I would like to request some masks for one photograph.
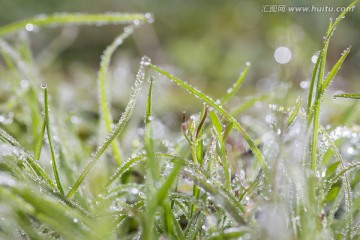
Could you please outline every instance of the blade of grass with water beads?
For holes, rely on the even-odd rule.
[[[109,110],[109,105],[106,96],[105,83],[108,78],[108,74],[110,62],[113,55],[115,51],[122,43],[126,38],[130,36],[133,31],[134,26],[128,26],[125,31],[118,36],[105,50],[101,58],[100,69],[98,75],[98,79],[99,95],[100,103],[101,115],[105,123],[106,129],[108,133],[110,133],[113,120],[111,113]],[[112,149],[114,156],[115,160],[119,166],[122,160],[121,151],[115,140],[112,144]]]
[[[135,22],[139,22],[139,24],[152,21],[152,18],[150,14],[123,14],[119,13],[101,14],[66,13],[57,13],[52,15],[39,15],[31,18],[25,19],[0,27],[0,37],[2,37],[20,30],[25,29],[29,31],[33,31],[36,27],[48,26],[77,25],[94,25],[117,24],[132,24]]]
[[[349,47],[349,48],[345,50],[340,58],[336,63],[328,74],[324,81],[323,86],[322,92],[323,94],[331,82],[337,74],[341,67],[344,61],[349,53],[351,49],[351,47]]]
[[[135,82],[134,86],[131,91],[129,101],[118,123],[117,124],[106,138],[104,142],[96,151],[90,158],[88,164],[80,175],[79,177],[70,190],[67,195],[68,198],[71,198],[76,191],[84,180],[86,176],[92,168],[97,161],[102,155],[116,137],[122,132],[126,125],[132,115],[138,93],[139,92],[145,76],[144,64],[141,64],[138,71]],[[145,60],[143,58],[142,62]]]
[[[340,94],[334,95],[334,98],[345,98],[356,99],[360,99],[360,94],[350,93],[343,93],[345,94]]]

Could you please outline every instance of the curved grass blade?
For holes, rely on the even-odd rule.
[[[126,125],[132,115],[133,110],[135,106],[137,96],[139,92],[145,76],[144,62],[149,62],[149,60],[143,57],[138,73],[137,73],[135,82],[130,95],[129,101],[119,121],[110,133],[106,138],[104,142],[96,151],[90,158],[88,164],[83,171],[68,193],[66,198],[71,198],[85,178],[94,165],[101,156],[116,137],[122,132]]]
[[[256,157],[264,171],[266,174],[268,171],[268,167],[262,155],[254,142],[248,134],[236,119],[233,117],[218,104],[208,96],[204,94],[200,91],[196,89],[165,71],[159,68],[154,65],[150,64],[149,66],[156,71],[165,76],[198,98],[205,102],[210,106],[214,108],[218,113],[225,117],[226,120],[233,123],[235,128],[243,137],[248,144],[252,151],[255,157]]]
[[[222,105],[223,104],[230,100],[236,93],[239,89],[243,82],[247,74],[250,67],[250,63],[248,61],[246,64],[246,67],[240,75],[238,79],[235,83],[233,87],[229,89],[228,89],[227,93],[223,98],[221,101]]]
[[[63,194],[64,194],[64,192],[61,183],[58,171],[57,163],[56,162],[54,149],[53,144],[50,127],[49,113],[48,104],[48,94],[46,85],[41,86],[44,88],[44,109],[45,117],[44,122],[45,120],[46,129],[49,145],[51,156],[51,161],[54,175],[58,190]]]
[[[360,94],[344,93],[346,94],[340,94],[334,95],[334,98],[347,98],[356,99],[360,99]]]
[[[122,44],[124,40],[132,34],[134,26],[128,26],[125,31],[118,36],[105,50],[102,56],[100,64],[100,68],[98,76],[98,80],[99,94],[101,114],[102,117],[105,122],[106,129],[108,133],[111,131],[111,126],[113,122],[112,116],[108,106],[109,106],[106,97],[105,82],[108,77],[107,75],[112,55],[118,47]],[[119,166],[121,162],[121,151],[115,140],[112,144],[112,149],[114,156],[114,158]]]
[[[125,14],[117,13],[99,14],[67,13],[57,13],[52,15],[40,15],[30,18],[21,20],[4,26],[0,28],[0,37],[7,35],[26,28],[30,23],[32,28],[37,27],[47,26],[54,27],[52,26],[73,25],[89,25],[120,24],[134,24],[132,23],[142,24],[146,22],[151,22],[152,18],[151,14]]]

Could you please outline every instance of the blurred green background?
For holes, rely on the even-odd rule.
[[[115,0],[91,1],[81,0],[74,1],[66,0],[58,1],[22,0],[0,0],[0,25],[43,13],[48,14],[59,12],[86,12],[91,13],[118,12],[152,12],[156,21],[152,24],[140,27],[120,48],[114,56],[112,77],[114,82],[123,82],[119,89],[113,87],[114,95],[125,101],[121,104],[114,101],[113,105],[120,108],[125,104],[127,96],[121,97],[122,89],[129,88],[141,56],[147,55],[157,64],[166,68],[175,75],[197,86],[216,98],[222,96],[237,78],[247,62],[251,62],[252,66],[240,94],[248,96],[277,89],[281,82],[289,83],[292,90],[306,92],[300,86],[306,88],[313,66],[311,58],[319,50],[330,19],[338,16],[338,12],[289,12],[288,7],[301,6],[347,6],[352,1],[325,0],[313,2],[292,0],[284,1],[236,1],[232,0],[226,1],[204,0],[195,1],[183,0],[165,1]],[[68,83],[67,88],[60,88],[66,91],[77,85],[78,94],[82,89],[86,95],[89,88],[94,90],[94,99],[96,94],[94,87],[100,56],[106,47],[122,30],[122,26],[85,26],[45,29],[30,34],[31,44],[35,58],[41,67],[42,78],[57,84]],[[333,91],[360,92],[359,78],[360,74],[360,16],[358,7],[354,12],[349,13],[336,31],[330,46],[328,64],[333,65],[339,57],[344,49],[351,45],[352,49],[339,75],[331,86]],[[274,58],[274,50],[283,45],[291,50],[292,57],[290,62],[283,65],[276,62]],[[170,97],[179,89],[168,88],[159,104],[165,100],[168,105],[172,100],[182,104],[182,108],[191,108],[192,99],[186,95],[179,101]],[[270,5],[285,5],[285,12],[268,12]],[[56,38],[61,43],[53,44]]]
[[[182,0],[168,1],[151,0],[147,1],[133,0],[118,1],[114,0],[94,1],[80,0],[76,1],[2,0],[0,0],[0,25],[24,18],[43,13],[66,12],[84,12],[101,13],[109,11],[120,12],[152,12],[155,17],[155,23],[138,30],[134,40],[127,41],[127,46],[122,48],[136,56],[149,55],[158,64],[170,64],[181,70],[186,78],[211,81],[220,86],[234,81],[247,60],[253,63],[253,82],[261,78],[271,76],[279,67],[274,60],[273,53],[278,46],[286,46],[293,52],[292,61],[284,68],[291,68],[291,81],[300,82],[308,76],[311,69],[311,56],[321,47],[321,40],[326,30],[330,17],[336,18],[338,13],[315,12],[309,13],[302,13],[261,12],[265,5],[306,6],[346,6],[351,1],[326,0],[313,2],[303,1],[236,1],[232,0],[228,1],[203,0],[197,1]],[[80,31],[74,43],[63,52],[59,61],[85,61],[91,64],[97,64],[100,55],[103,50],[121,30],[118,26],[98,28],[90,27],[79,27]],[[359,76],[360,62],[360,44],[358,40],[360,36],[360,20],[359,9],[353,11],[339,27],[335,35],[330,48],[330,63],[334,62],[346,46],[352,45],[353,49],[342,73],[344,81],[348,82]],[[33,43],[35,51],[40,51],[60,30],[45,32],[41,31],[41,39]]]

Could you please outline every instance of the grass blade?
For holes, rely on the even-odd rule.
[[[287,121],[287,125],[288,127],[291,126],[291,125],[296,118],[299,112],[301,105],[301,97],[300,95],[296,101],[295,107],[291,112],[289,117]]]
[[[43,122],[40,132],[38,140],[36,147],[35,155],[34,156],[34,160],[37,161],[40,159],[40,156],[43,143],[44,136],[45,132],[46,125],[46,121],[44,118]]]
[[[47,84],[43,85],[42,86],[44,90],[44,109],[45,117],[44,122],[45,120],[46,129],[49,145],[51,156],[51,161],[54,175],[58,190],[63,194],[64,194],[64,192],[61,183],[58,171],[57,163],[56,162],[54,149],[53,144],[50,127],[49,113],[48,104],[48,94],[46,85]]]
[[[349,47],[349,48],[345,50],[340,58],[333,67],[324,81],[323,86],[322,92],[324,93],[324,92],[328,86],[340,69],[343,63],[350,51],[351,47]]]
[[[250,67],[250,63],[248,61],[246,64],[246,67],[243,72],[242,72],[232,88],[228,89],[227,93],[223,98],[221,101],[222,105],[223,104],[230,100],[236,93],[239,89],[243,82],[247,74]]]
[[[100,103],[101,115],[105,123],[106,129],[109,134],[110,132],[113,121],[111,113],[109,110],[108,103],[106,97],[105,83],[108,76],[108,71],[112,55],[115,51],[122,43],[128,36],[130,36],[133,31],[134,26],[130,26],[126,28],[127,30],[122,33],[117,37],[115,39],[105,50],[102,56],[100,64],[100,68],[98,76],[98,80],[99,94]],[[118,165],[120,164],[122,160],[120,152],[121,152],[115,140],[112,144],[112,149],[114,156],[114,158]]]
[[[94,165],[101,156],[116,137],[122,132],[126,125],[132,115],[133,110],[135,105],[137,96],[143,82],[145,75],[144,63],[148,62],[149,60],[143,57],[138,73],[137,72],[135,83],[130,95],[129,101],[119,121],[108,136],[106,138],[104,142],[91,157],[88,164],[70,190],[67,195],[68,198],[71,198],[85,178]]]
[[[30,27],[30,23],[32,28],[36,27],[49,26],[76,25],[87,25],[91,24],[93,25],[116,24],[132,24],[135,22],[141,24],[152,21],[152,17],[151,14],[122,14],[118,13],[100,14],[92,14],[74,13],[70,14],[64,13],[59,13],[51,15],[40,15],[30,18],[11,23],[0,28],[0,37],[2,37],[15,32],[19,30],[26,29],[26,26]]]
[[[252,97],[241,104],[234,109],[232,110],[230,114],[235,117],[236,116],[242,113],[251,107],[257,102],[260,102],[268,98],[268,94],[263,94],[259,96]]]
[[[360,94],[344,93],[346,94],[340,94],[334,95],[334,98],[347,98],[356,99],[360,99]]]

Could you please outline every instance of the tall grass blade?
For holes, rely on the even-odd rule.
[[[94,165],[101,156],[116,137],[122,132],[126,125],[132,115],[133,110],[135,105],[137,96],[139,92],[145,76],[144,64],[141,64],[135,80],[134,86],[131,91],[129,101],[118,123],[117,124],[106,138],[103,144],[99,146],[95,153],[90,157],[89,162],[79,177],[70,190],[67,195],[68,198],[71,198],[85,178]],[[142,62],[145,60],[143,58]]]
[[[45,114],[44,118],[48,140],[51,156],[51,161],[54,175],[58,190],[63,194],[64,194],[58,171],[57,163],[55,157],[55,153],[52,139],[50,127],[49,111],[48,104],[48,94],[46,85],[43,86],[44,90],[44,114]]]
[[[109,105],[107,100],[105,87],[105,83],[108,77],[108,71],[112,55],[115,51],[123,42],[128,36],[130,36],[133,31],[134,26],[128,26],[125,31],[118,36],[105,50],[102,56],[100,64],[100,68],[98,76],[98,80],[99,94],[100,103],[101,115],[105,123],[106,129],[108,133],[110,133],[113,120],[111,113],[109,110]],[[118,166],[122,161],[121,152],[115,140],[112,144],[112,149],[116,163],[117,162]]]

